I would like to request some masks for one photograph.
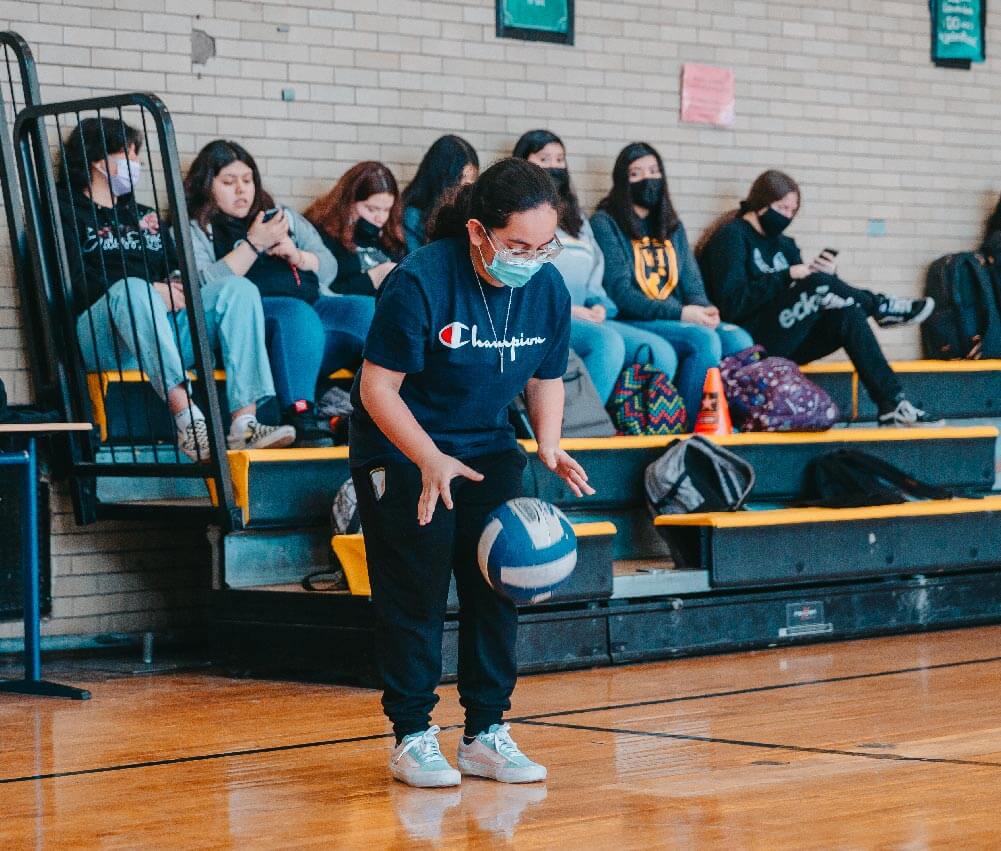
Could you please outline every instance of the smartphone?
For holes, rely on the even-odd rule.
[[[267,222],[274,218],[280,212],[280,208],[277,207],[266,210],[263,217],[262,222]]]
[[[829,248],[825,248],[822,253],[826,253],[833,257],[837,257],[839,253],[838,249]]]

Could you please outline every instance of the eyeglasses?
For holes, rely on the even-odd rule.
[[[510,248],[502,244],[499,248],[493,241],[488,230],[486,232],[488,240],[501,260],[516,265],[530,265],[537,262],[542,263],[551,262],[563,251],[564,247],[556,235],[551,242],[539,249],[520,249]]]

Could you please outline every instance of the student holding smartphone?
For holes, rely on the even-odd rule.
[[[331,444],[331,434],[322,428],[315,409],[317,379],[341,368],[353,368],[360,364],[363,345],[375,309],[370,298],[337,295],[329,289],[339,266],[312,224],[293,210],[278,205],[264,189],[256,162],[242,146],[229,140],[215,140],[202,149],[184,179],[196,265],[204,283],[237,275],[255,284],[262,296],[268,352],[284,422],[296,428],[299,447]]]
[[[836,250],[828,249],[806,264],[795,242],[783,233],[800,210],[801,192],[794,179],[781,172],[770,169],[759,176],[738,209],[722,216],[702,237],[696,251],[708,293],[718,307],[724,320],[741,325],[771,354],[805,364],[844,348],[858,371],[861,381],[879,407],[879,425],[910,426],[929,423],[931,417],[906,400],[900,383],[883,354],[868,320],[873,318],[880,327],[893,328],[922,323],[930,316],[935,306],[931,298],[913,299],[890,297],[851,286],[837,276]]]

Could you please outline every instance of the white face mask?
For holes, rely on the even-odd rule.
[[[124,157],[118,157],[113,160],[117,167],[117,173],[109,178],[109,183],[112,193],[116,197],[128,194],[138,188],[142,172],[140,163]],[[105,173],[103,168],[101,173]]]

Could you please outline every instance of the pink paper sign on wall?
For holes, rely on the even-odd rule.
[[[735,117],[735,82],[733,70],[700,64],[686,63],[683,67],[682,75],[681,108],[681,121],[691,123],[709,124],[720,127],[732,127]]]

